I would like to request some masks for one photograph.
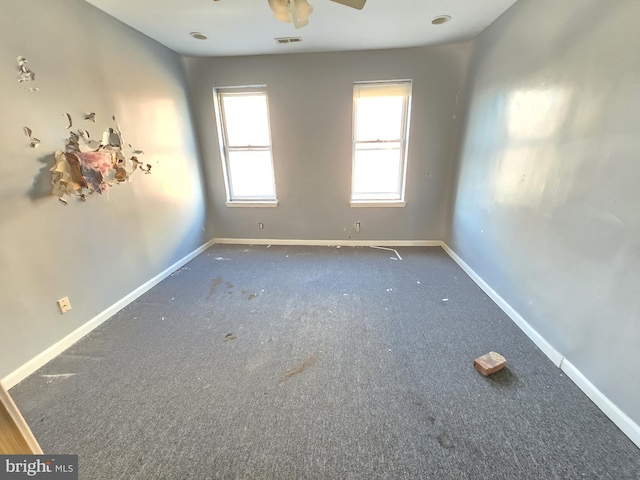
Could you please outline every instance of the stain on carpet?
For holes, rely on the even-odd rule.
[[[446,432],[442,432],[438,437],[438,441],[443,448],[449,449],[454,448],[454,444],[451,438]]]
[[[293,377],[304,372],[315,365],[318,359],[318,355],[317,354],[310,357],[303,362],[299,365],[292,369],[285,372],[280,380],[279,384],[287,381]]]
[[[213,279],[210,290],[209,297],[210,297],[215,293],[217,288],[220,284],[222,282],[222,278],[220,277],[215,277],[217,278]]]
[[[251,300],[252,300],[258,296],[258,294],[254,293],[253,293],[249,295],[248,299]]]

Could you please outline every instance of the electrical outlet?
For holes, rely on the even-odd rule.
[[[71,310],[71,306],[68,297],[65,297],[57,301],[61,312],[63,314]]]
[[[355,225],[355,229],[356,233],[359,233],[360,229],[360,222],[356,222]]]
[[[264,229],[264,224],[260,222],[259,225],[259,229]]]

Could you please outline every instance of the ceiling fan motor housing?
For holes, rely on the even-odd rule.
[[[309,4],[307,0],[268,0],[268,4],[274,13],[275,18],[286,23],[293,23],[296,28],[300,28],[308,24],[308,19],[313,11],[313,6]],[[362,9],[367,0],[329,0],[336,3],[357,9]]]

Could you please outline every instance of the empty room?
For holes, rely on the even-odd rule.
[[[640,479],[640,71],[638,0],[181,0],[4,0],[0,6],[0,80],[2,111],[0,253],[2,277],[0,327],[0,478],[167,479]]]

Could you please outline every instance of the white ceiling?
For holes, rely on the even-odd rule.
[[[292,25],[276,20],[266,0],[116,0],[86,0],[86,1],[180,54],[195,56],[221,56],[394,48],[422,46],[469,40],[481,32],[517,0],[368,0],[361,12],[327,0],[309,0],[314,7],[308,26],[296,30]],[[300,36],[304,41],[299,44],[278,45],[274,37]],[[441,25],[432,25],[430,20],[439,15],[451,15],[451,21]],[[196,40],[188,35],[195,30],[208,36],[208,40]]]

